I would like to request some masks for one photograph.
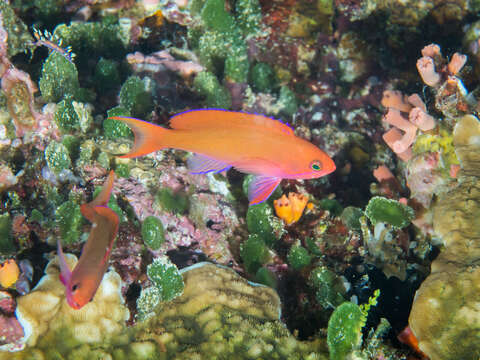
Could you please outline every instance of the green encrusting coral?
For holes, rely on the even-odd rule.
[[[153,216],[149,216],[142,222],[141,232],[144,243],[150,248],[154,250],[158,250],[165,241],[164,230],[162,222],[157,217]]]
[[[71,22],[71,25],[62,24],[56,27],[54,31],[54,35],[61,39],[65,46],[71,46],[76,56],[76,63],[81,64],[88,64],[90,59],[95,58],[106,57],[111,59],[118,58],[122,58],[126,53],[125,43],[122,40],[122,34],[120,26],[113,18],[105,17],[103,22]]]
[[[396,228],[403,228],[409,225],[415,214],[412,208],[392,199],[388,199],[380,196],[376,196],[371,198],[365,210],[365,214],[372,223],[374,225],[379,222],[383,222],[391,225]]]
[[[14,10],[7,1],[0,1],[0,11],[2,15],[2,24],[8,34],[8,44],[7,51],[9,58],[19,53],[26,52],[29,46],[33,39],[29,32],[28,28],[23,22],[16,14]]]
[[[15,246],[13,237],[11,232],[12,230],[12,221],[8,213],[3,213],[5,214],[0,214],[0,255],[6,255],[14,253],[16,249]]]

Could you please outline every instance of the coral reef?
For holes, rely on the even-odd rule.
[[[410,328],[421,350],[432,359],[478,359],[478,237],[479,120],[480,29],[478,1],[308,0],[101,0],[11,0],[0,2],[0,358],[220,359],[224,358],[267,359],[402,359],[422,356],[397,342],[397,335]],[[325,151],[334,160],[337,171],[321,179],[283,180],[267,202],[248,207],[247,189],[253,178],[232,170],[206,175],[190,174],[188,153],[167,149],[134,159],[120,158],[132,148],[133,134],[127,125],[108,117],[138,117],[165,128],[174,114],[207,107],[256,113],[282,120],[297,135]],[[78,311],[67,308],[59,279],[53,250],[57,240],[78,257],[89,230],[79,206],[96,195],[98,182],[112,169],[118,174],[109,207],[120,217],[119,233],[108,263],[110,268],[94,301]],[[367,303],[377,288],[382,292],[367,315],[358,304]],[[232,269],[205,264],[186,267],[207,260]]]
[[[0,352],[0,359],[21,359],[35,357],[67,359],[74,358],[108,357],[114,359],[125,359],[129,358],[144,359],[153,358],[166,359],[221,358],[227,356],[234,356],[239,359],[255,359],[267,356],[280,359],[325,359],[322,346],[319,342],[298,342],[279,321],[280,301],[274,290],[267,287],[251,284],[229,269],[206,263],[201,263],[182,271],[185,288],[183,294],[173,301],[159,304],[155,309],[156,315],[128,330],[123,322],[128,316],[128,311],[124,305],[120,292],[121,280],[113,270],[107,273],[93,301],[80,310],[75,310],[68,306],[63,295],[63,286],[58,279],[58,267],[56,257],[46,268],[47,274],[30,294],[19,298],[16,314],[25,332],[22,343],[27,347],[24,351],[13,353]],[[76,260],[72,257],[68,257],[73,265]]]
[[[410,326],[419,343],[419,349],[433,359],[476,359],[480,353],[478,317],[478,298],[475,294],[479,291],[478,277],[479,271],[477,264],[480,254],[478,243],[479,231],[476,219],[480,210],[478,206],[479,191],[478,184],[478,145],[474,139],[479,135],[480,123],[477,118],[468,115],[458,120],[454,132],[454,142],[462,169],[459,182],[441,196],[433,208],[433,229],[440,238],[445,248],[432,264],[431,273],[423,283],[417,292],[409,319]]]

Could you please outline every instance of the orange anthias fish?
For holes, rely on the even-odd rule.
[[[171,130],[141,120],[124,117],[110,117],[113,119],[121,121],[130,126],[135,135],[135,142],[131,152],[121,157],[137,157],[160,149],[171,148],[193,152],[195,155],[189,158],[187,164],[192,173],[201,174],[212,172],[216,173],[234,167],[239,171],[255,175],[249,186],[248,195],[250,205],[261,203],[267,199],[283,179],[308,179],[317,178],[328,174],[335,170],[335,163],[326,153],[307,141],[296,136],[291,128],[279,121],[261,115],[211,109],[186,111],[170,119]]]
[[[60,279],[66,288],[66,298],[69,305],[75,309],[79,309],[92,300],[99,286],[105,272],[108,266],[108,261],[118,229],[119,221],[117,214],[107,206],[114,181],[114,172],[111,171],[101,191],[95,199],[88,203],[81,206],[82,215],[92,223],[92,228],[87,241],[83,248],[80,258],[73,271],[69,270],[59,239],[57,243],[61,274]]]

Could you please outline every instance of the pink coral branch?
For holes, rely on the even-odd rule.
[[[423,82],[429,86],[434,87],[440,83],[440,75],[435,71],[435,67],[433,59],[429,57],[424,56],[419,59],[416,64],[418,72],[422,78]]]

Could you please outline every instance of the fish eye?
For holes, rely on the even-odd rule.
[[[74,284],[71,289],[72,292],[76,291],[79,287],[80,286],[77,282],[77,284]]]
[[[316,160],[315,160],[311,162],[310,166],[312,170],[316,171],[320,171],[322,169],[322,165],[320,161]]]

